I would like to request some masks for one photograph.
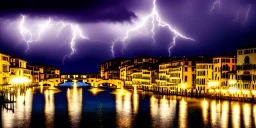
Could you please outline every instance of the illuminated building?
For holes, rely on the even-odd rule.
[[[133,85],[142,87],[143,85],[148,86],[155,82],[155,78],[157,70],[158,63],[158,59],[156,58],[145,56],[139,56],[141,57],[136,57],[132,59],[122,61],[120,67],[120,79],[125,81],[125,85],[126,87],[131,86]]]
[[[213,80],[213,65],[212,60],[210,61],[200,62],[196,63],[196,89],[199,91],[204,90],[205,92],[208,87],[208,83]]]
[[[11,80],[11,84],[13,80],[16,81],[15,83],[17,83],[18,78],[19,80],[20,78],[19,82],[21,82],[26,79],[26,81],[32,82],[30,81],[32,81],[32,77],[31,70],[29,69],[27,69],[27,61],[24,60],[19,58],[11,57],[10,62],[11,66],[10,64],[11,79],[10,82]]]
[[[120,71],[119,66],[120,66],[122,61],[127,59],[123,58],[113,58],[115,59],[108,60],[104,62],[100,63],[100,77],[103,79],[119,79],[120,75]]]
[[[9,67],[10,69],[10,64],[9,59],[10,61],[10,56],[5,54],[0,53],[0,85],[3,84],[8,84],[10,79],[10,72]]]
[[[44,79],[44,67],[40,65],[32,64],[27,64],[27,68],[31,70],[32,72],[32,83],[37,84],[39,84],[40,81],[41,83]]]
[[[43,65],[44,69],[44,83],[49,84],[55,86],[57,86],[60,82],[60,70],[54,67],[47,65]]]
[[[213,60],[213,80],[209,82],[208,83],[209,88],[212,89],[212,88],[217,89],[227,90],[228,88],[229,72],[232,71],[236,70],[236,62],[237,60],[235,56],[223,56],[219,57],[214,57]]]
[[[157,78],[158,74],[156,70],[144,69],[136,69],[138,70],[134,70],[132,74],[132,85],[138,86],[138,88],[144,88],[142,87],[152,88],[153,83],[155,83],[155,81]]]
[[[240,96],[249,97],[256,94],[256,49],[255,47],[253,48],[242,48],[237,50],[237,73],[236,71],[237,77],[237,82],[233,87],[234,88],[241,90]],[[239,96],[239,92],[235,92],[238,94]],[[232,81],[235,82],[236,82],[236,81]]]

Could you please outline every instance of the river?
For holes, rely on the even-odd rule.
[[[46,87],[35,87],[27,90],[23,93],[19,90],[16,92],[15,97],[16,102],[13,106],[10,104],[6,107],[13,108],[12,110],[1,109],[1,127],[5,128],[20,127],[73,127],[105,127],[109,128],[116,127],[146,127],[165,127],[178,127],[182,128],[191,127],[195,128],[208,127],[232,127],[236,128],[245,127],[256,127],[256,104],[246,103],[231,101],[223,101],[206,99],[200,98],[201,99],[160,95],[156,95],[151,93],[139,91],[131,91],[119,89],[115,90],[107,90],[95,88],[73,88],[49,89]]]

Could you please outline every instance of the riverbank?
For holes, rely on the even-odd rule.
[[[253,95],[250,97],[246,97],[232,94],[228,93],[215,92],[211,92],[208,90],[203,90],[199,91],[196,89],[189,89],[191,90],[183,89],[179,91],[177,90],[172,90],[164,88],[158,87],[153,87],[155,88],[149,87],[141,86],[143,87],[138,87],[137,90],[139,90],[149,92],[153,92],[154,94],[167,95],[179,96],[195,98],[206,98],[220,100],[225,100],[234,101],[243,102],[256,103],[256,99],[254,95]],[[124,87],[127,89],[133,89],[135,88],[127,87],[129,88]]]

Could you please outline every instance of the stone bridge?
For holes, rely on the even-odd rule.
[[[124,81],[119,79],[109,79],[93,78],[82,78],[78,79],[68,79],[73,81],[77,80],[81,80],[85,83],[87,83],[93,86],[94,87],[99,87],[104,85],[102,84],[109,84],[110,87],[123,88],[124,86]],[[65,79],[64,81],[66,81]]]

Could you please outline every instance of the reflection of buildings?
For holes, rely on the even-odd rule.
[[[54,94],[53,90],[45,90],[44,94],[45,96],[45,111],[44,109],[45,113],[46,121],[46,125],[49,127],[53,127],[54,119],[55,110],[54,101]]]
[[[164,97],[160,99],[158,99],[153,96],[150,99],[150,111],[152,119],[152,127],[173,127],[172,124],[174,124],[174,120],[176,109],[176,100],[169,100]],[[183,110],[185,110],[184,105],[182,109]],[[183,114],[185,113],[182,113],[181,117],[183,117]],[[184,116],[186,116],[185,114]]]
[[[81,120],[82,112],[82,88],[76,88],[75,84],[74,87],[75,88],[69,89],[67,90],[67,94],[68,106],[68,110],[71,122],[72,127],[79,127],[80,124],[79,124]]]
[[[135,91],[133,94],[127,91],[121,89],[115,93],[116,95],[116,110],[117,116],[116,118],[118,127],[132,127],[133,121],[135,118],[138,112],[139,104],[139,96]]]
[[[15,102],[14,107],[14,113],[11,111],[7,111],[4,109],[0,110],[2,111],[2,126],[5,127],[31,127],[29,126],[31,119],[32,106],[33,96],[33,90],[31,89],[26,90],[25,92],[21,92],[21,91],[19,88],[15,97],[16,104]],[[27,121],[24,121],[25,120]]]

